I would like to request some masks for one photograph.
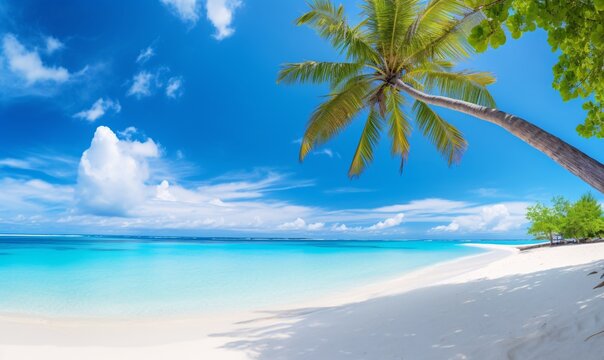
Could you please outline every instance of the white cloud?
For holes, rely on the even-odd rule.
[[[22,158],[8,158],[0,159],[0,169],[4,168],[9,170],[15,169],[42,173],[55,178],[65,178],[74,175],[73,167],[77,165],[77,159],[72,157],[58,155],[50,153],[47,150],[42,153],[34,155],[29,155]]]
[[[440,232],[438,231],[447,232],[455,232],[459,230],[460,226],[457,222],[454,221],[447,225],[440,225],[433,228],[431,229],[434,231]]]
[[[145,49],[141,50],[141,51],[137,57],[136,62],[136,63],[143,64],[146,62],[155,55],[155,53],[154,49],[150,46]]]
[[[480,233],[491,232],[504,232],[520,228],[526,221],[525,216],[527,203],[502,203],[497,204],[472,208],[472,214],[456,216],[448,225],[440,225],[432,228],[432,231],[439,232],[476,232]]]
[[[127,93],[128,96],[134,96],[138,98],[149,96],[151,95],[151,88],[152,82],[154,78],[154,75],[146,71],[142,71],[133,76],[132,84]]]
[[[329,157],[330,158],[335,158],[333,157],[341,158],[340,154],[328,148],[324,148],[326,149],[323,149],[313,152],[314,155],[325,155]]]
[[[94,231],[112,230],[116,232],[166,230],[209,230],[267,234],[275,231],[318,234],[322,236],[371,237],[401,236],[403,220],[405,233],[424,234],[431,228],[433,236],[457,236],[470,233],[507,235],[522,227],[527,203],[513,202],[482,204],[443,199],[420,199],[377,208],[335,209],[302,205],[282,199],[283,191],[312,185],[312,182],[291,180],[287,175],[268,170],[228,174],[211,179],[181,182],[186,177],[177,175],[180,160],[173,163],[164,157],[164,153],[152,139],[134,141],[143,137],[133,126],[117,134],[107,127],[99,127],[95,133],[89,148],[82,154],[77,175],[77,160],[67,161],[61,158],[12,157],[0,159],[0,175],[5,176],[13,171],[15,175],[0,178],[0,222],[5,229],[24,224],[22,230],[27,231],[27,224],[45,222],[47,228]],[[53,185],[47,176],[44,181],[35,178],[42,172],[49,174],[51,168],[63,169],[68,165],[74,171]]]
[[[315,223],[307,224],[305,220],[299,217],[294,220],[294,221],[281,224],[277,228],[281,230],[308,230],[313,231],[320,230],[324,228],[325,224],[319,222]]]
[[[118,113],[121,111],[121,106],[118,101],[114,101],[110,99],[99,98],[92,106],[90,109],[81,111],[75,114],[74,117],[84,119],[88,121],[93,122],[103,116],[106,112],[111,111]]]
[[[171,77],[168,81],[166,88],[166,96],[170,97],[171,98],[176,98],[182,95],[183,92],[182,87],[183,81],[181,77]]]
[[[137,128],[133,126],[130,126],[128,127],[122,131],[118,131],[118,133],[121,137],[126,139],[129,140],[133,137],[132,136],[138,133],[138,129]]]
[[[144,142],[121,140],[107,127],[101,126],[96,130],[89,149],[84,152],[80,161],[77,183],[77,198],[79,206],[85,211],[93,214],[108,215],[127,215],[136,207],[142,204],[147,195],[146,182],[149,178],[148,159],[159,156],[159,149],[151,138]]]
[[[73,190],[71,186],[51,184],[45,181],[37,179],[26,179],[4,178],[0,180],[0,204],[0,214],[4,217],[13,217],[22,216],[26,219],[30,219],[41,214],[47,215],[48,208],[53,208],[58,206],[69,207],[72,201]]]
[[[165,5],[176,15],[184,22],[194,24],[198,21],[199,17],[199,7],[196,0],[160,0]]]
[[[51,36],[47,36],[49,37],[46,37],[46,52],[47,54],[51,54],[57,51],[62,49],[65,45],[59,40],[58,39]]]
[[[3,37],[2,44],[3,55],[6,60],[9,70],[22,78],[30,85],[39,82],[49,82],[62,83],[68,81],[70,77],[69,71],[62,67],[48,66],[44,64],[37,50],[33,49],[29,50],[12,34],[8,34]]]
[[[388,218],[373,225],[368,227],[367,230],[373,231],[374,230],[381,230],[397,226],[401,224],[403,220],[404,216],[404,214],[400,213],[393,216],[395,217]]]
[[[221,40],[233,34],[234,30],[231,25],[232,25],[234,11],[243,3],[239,0],[207,0],[206,3],[207,17],[216,29],[215,38]]]

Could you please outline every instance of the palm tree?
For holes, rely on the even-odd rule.
[[[310,10],[297,19],[297,25],[305,24],[314,29],[347,59],[342,62],[307,62],[284,64],[278,76],[278,83],[329,83],[331,92],[312,114],[301,143],[300,162],[314,148],[324,143],[337,134],[361,113],[368,115],[349,170],[349,177],[357,177],[373,159],[373,151],[385,126],[392,141],[391,152],[401,158],[401,170],[409,152],[409,136],[411,132],[411,117],[403,108],[410,110],[418,128],[435,146],[450,164],[460,161],[467,144],[460,131],[440,116],[430,105],[452,109],[498,125],[547,155],[562,166],[600,191],[604,193],[604,165],[553,135],[517,116],[495,109],[495,102],[486,87],[496,80],[490,73],[455,70],[455,63],[470,56],[474,52],[468,41],[469,31],[485,17],[481,11],[487,7],[497,5],[504,0],[362,0],[362,21],[354,26],[349,24],[342,5],[336,6],[328,0],[312,0],[309,4]]]

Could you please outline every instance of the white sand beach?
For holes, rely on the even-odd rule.
[[[397,279],[372,285],[341,295],[291,307],[243,314],[230,314],[199,318],[133,320],[80,320],[28,318],[6,314],[0,317],[0,359],[78,359],[295,359],[575,359],[602,359],[604,355],[604,333],[592,336],[604,329],[604,289],[593,289],[604,270],[604,243],[518,251],[511,247],[490,246],[490,252],[436,265],[407,274]]]

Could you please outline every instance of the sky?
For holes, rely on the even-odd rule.
[[[419,132],[412,134],[410,159],[401,175],[398,160],[390,156],[387,138],[380,143],[373,164],[358,179],[350,180],[346,174],[363,124],[360,119],[300,164],[297,159],[299,141],[312,111],[329,89],[321,85],[286,86],[275,83],[280,64],[297,61],[338,59],[338,54],[310,29],[295,26],[294,19],[307,9],[306,1],[200,0],[95,1],[0,0],[0,233],[74,233],[275,237],[421,239],[527,238],[525,212],[528,205],[560,194],[574,200],[591,188],[538,151],[493,124],[439,108],[438,112],[462,131],[470,145],[460,164],[450,167]],[[545,34],[538,31],[473,57],[457,67],[492,72],[499,79],[490,88],[499,108],[521,116],[604,162],[602,140],[579,138],[574,129],[585,117],[580,100],[564,102],[551,85],[556,55],[550,51]],[[352,20],[359,14],[358,1],[343,1]]]

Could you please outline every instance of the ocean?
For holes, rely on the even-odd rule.
[[[387,280],[421,267],[482,252],[479,248],[464,246],[468,241],[366,241],[232,238],[226,239],[165,237],[101,236],[82,235],[74,236],[42,236],[2,235],[0,239],[0,313],[38,316],[79,317],[147,317],[210,313],[239,310],[245,311],[308,300],[331,295],[382,280]],[[488,243],[520,245],[531,241],[484,241]]]

